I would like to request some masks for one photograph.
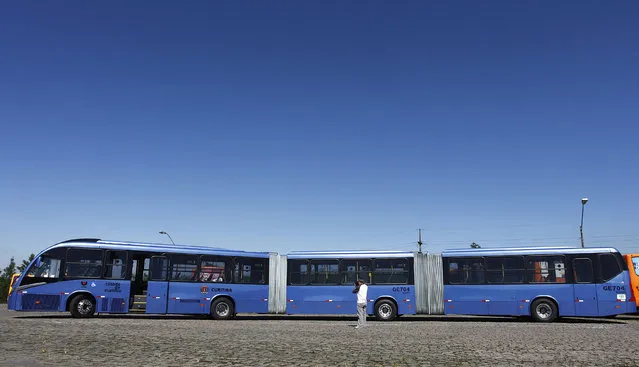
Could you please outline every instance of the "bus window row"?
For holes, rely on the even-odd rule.
[[[607,281],[621,273],[624,269],[623,263],[617,254],[607,253],[600,254],[584,254],[576,256],[550,255],[539,255],[517,256],[444,258],[445,284],[510,284],[533,283],[599,283]]]
[[[369,284],[413,284],[413,277],[412,268],[413,258],[395,258],[391,259],[288,259],[288,285],[353,285],[356,280],[360,279]]]
[[[252,284],[268,284],[268,258],[251,258],[169,254],[165,256],[127,251],[116,251],[96,249],[74,248],[65,249],[61,248],[56,248],[39,257],[33,266],[28,271],[26,276],[30,279],[29,283],[39,281],[53,282],[61,278],[65,280],[81,278],[126,279],[136,280],[140,276],[143,281],[156,280],[186,281]],[[143,266],[137,265],[143,262]]]

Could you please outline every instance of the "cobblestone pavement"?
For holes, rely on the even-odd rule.
[[[222,365],[265,366],[426,366],[446,365],[467,366],[485,365],[496,366],[530,365],[581,366],[587,365],[610,366],[639,366],[635,351],[639,337],[639,315],[619,316],[614,319],[568,319],[550,324],[542,324],[520,319],[428,316],[404,316],[397,322],[380,322],[370,321],[365,329],[354,329],[355,317],[294,317],[245,315],[231,321],[215,321],[202,317],[164,317],[104,315],[89,319],[73,319],[67,314],[19,313],[7,310],[5,305],[0,305],[0,366],[92,365],[103,366],[206,366]]]

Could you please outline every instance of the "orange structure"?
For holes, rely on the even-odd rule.
[[[639,254],[627,254],[623,256],[625,261],[628,267],[633,297],[635,300],[637,306],[639,309]]]
[[[8,294],[10,295],[13,289],[13,287],[16,282],[21,274],[19,273],[14,273],[13,275],[12,273],[11,279],[9,285],[9,289]]]

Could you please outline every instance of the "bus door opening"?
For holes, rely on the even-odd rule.
[[[131,311],[142,311],[146,309],[146,298],[147,292],[151,257],[147,254],[133,254],[130,261],[131,271],[131,280],[130,299]]]

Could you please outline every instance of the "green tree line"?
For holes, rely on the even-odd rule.
[[[8,266],[3,269],[0,273],[0,303],[6,303],[8,296],[8,292],[11,280],[12,274],[17,273],[21,273],[25,271],[30,262],[34,259],[35,255],[30,253],[30,256],[19,265],[16,265],[15,259],[13,257],[11,258]]]

